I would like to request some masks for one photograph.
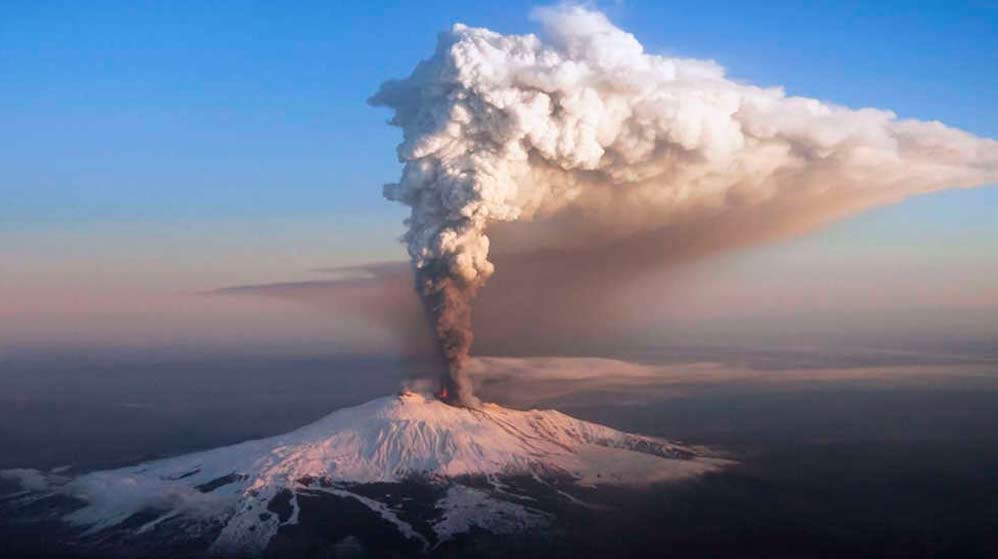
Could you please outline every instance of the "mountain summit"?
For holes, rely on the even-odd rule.
[[[698,450],[654,438],[625,433],[550,410],[517,411],[486,403],[479,410],[452,406],[428,395],[407,392],[334,412],[309,425],[286,434],[119,469],[93,472],[75,478],[32,470],[11,470],[0,474],[21,480],[26,489],[17,499],[23,504],[68,497],[77,504],[61,517],[83,540],[123,542],[155,536],[154,541],[180,541],[174,534],[182,533],[188,542],[195,533],[212,552],[264,553],[279,533],[293,534],[305,516],[328,513],[344,506],[318,506],[316,499],[331,498],[340,505],[363,508],[380,522],[391,525],[399,537],[425,550],[468,530],[507,533],[545,524],[551,518],[535,494],[542,485],[552,497],[585,506],[567,490],[571,486],[641,484],[689,477],[717,469],[724,461],[701,456]],[[528,491],[523,482],[536,485]]]

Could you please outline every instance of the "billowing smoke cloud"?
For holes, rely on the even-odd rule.
[[[536,10],[544,37],[506,35],[458,24],[440,36],[436,52],[404,80],[386,82],[370,102],[395,110],[391,123],[402,128],[404,140],[397,150],[404,166],[400,182],[385,186],[385,197],[412,207],[405,239],[413,264],[417,287],[450,370],[445,385],[453,401],[470,406],[476,403],[462,372],[471,346],[471,300],[494,271],[487,229],[499,227],[511,250],[543,255],[627,253],[618,274],[670,255],[753,242],[800,232],[864,209],[942,188],[967,187],[998,181],[998,143],[935,123],[899,119],[891,112],[872,109],[854,110],[729,80],[715,62],[650,55],[632,35],[613,26],[604,15],[577,6]]]

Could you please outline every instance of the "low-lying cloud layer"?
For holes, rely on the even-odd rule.
[[[866,386],[889,383],[896,384],[962,382],[973,378],[994,385],[996,363],[986,359],[975,363],[869,365],[857,366],[830,366],[789,369],[761,369],[743,365],[719,362],[697,362],[666,364],[639,363],[614,359],[562,357],[516,358],[476,357],[470,360],[468,370],[480,394],[488,399],[519,407],[543,407],[582,403],[592,398],[604,404],[647,403],[704,390],[716,392],[718,385],[730,388],[738,386],[752,391],[814,389],[817,382],[841,386],[847,383],[860,383]]]

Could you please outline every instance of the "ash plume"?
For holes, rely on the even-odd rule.
[[[452,402],[474,406],[476,402],[463,372],[471,346],[471,302],[494,271],[487,229],[499,231],[497,253],[548,254],[572,262],[585,258],[590,267],[601,267],[600,254],[625,263],[606,277],[624,276],[686,252],[721,250],[798,234],[866,209],[943,188],[970,187],[998,181],[998,143],[932,122],[899,119],[890,111],[848,108],[734,81],[715,62],[647,54],[634,36],[614,26],[602,13],[574,6],[537,9],[533,16],[544,26],[542,36],[502,34],[458,24],[440,35],[434,56],[420,63],[407,79],[385,82],[369,102],[395,111],[391,123],[403,129],[398,154],[404,165],[400,182],[384,186],[385,197],[412,207],[404,240],[412,260],[417,288],[430,319],[448,370],[444,385]]]

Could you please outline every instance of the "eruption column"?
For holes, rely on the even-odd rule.
[[[435,261],[415,270],[416,286],[430,320],[433,325],[439,351],[445,366],[445,373],[442,377],[439,395],[443,401],[469,407],[478,407],[479,403],[472,393],[471,384],[464,370],[473,340],[471,321],[471,303],[478,287],[474,284],[466,282],[449,271],[447,266]]]
[[[519,228],[518,250],[588,251],[609,244],[626,252],[632,239],[654,238],[657,231],[688,231],[689,238],[662,241],[694,247],[706,236],[726,235],[731,241],[711,239],[718,246],[736,246],[801,233],[835,219],[913,195],[946,188],[976,186],[998,181],[998,143],[932,122],[898,119],[891,111],[847,108],[730,80],[715,62],[647,54],[634,36],[614,26],[603,14],[572,5],[534,11],[544,28],[543,40],[535,35],[505,35],[459,24],[439,36],[436,52],[405,79],[385,82],[369,102],[395,111],[391,122],[404,132],[397,154],[404,165],[400,182],[384,186],[385,197],[412,207],[404,240],[412,260],[417,289],[434,329],[447,372],[443,384],[451,403],[477,405],[463,369],[472,341],[470,304],[493,271],[486,228],[506,221],[505,234],[528,219],[550,225],[544,229]],[[642,263],[668,259],[669,250],[649,251],[647,244],[633,250]]]

